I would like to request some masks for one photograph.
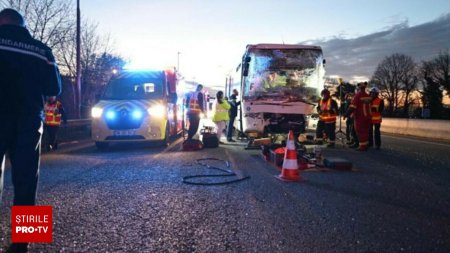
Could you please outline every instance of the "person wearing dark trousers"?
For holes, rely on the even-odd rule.
[[[195,92],[190,93],[187,97],[185,105],[187,109],[187,115],[189,122],[188,136],[188,140],[191,140],[197,132],[199,127],[200,118],[202,113],[204,114],[205,112],[204,96],[202,92],[203,86],[204,85],[198,84]]]
[[[354,135],[352,134],[353,128],[353,118],[351,117],[345,118],[344,116],[344,118],[346,121],[346,130],[345,130],[347,145],[352,145],[354,142]],[[345,97],[345,99],[340,109],[340,111],[341,115],[345,113],[348,109],[350,105],[354,94],[352,93],[347,93]]]
[[[366,92],[367,82],[363,82],[358,84],[359,90],[353,99],[351,104],[344,117],[348,117],[353,114],[354,120],[354,125],[358,140],[359,147],[358,145],[357,151],[367,151],[368,147],[369,140],[369,130],[371,119],[371,102],[372,98]]]
[[[317,110],[319,114],[319,119],[316,130],[316,141],[320,143],[323,141],[323,133],[325,132],[328,138],[328,147],[334,147],[335,143],[335,137],[336,119],[338,112],[338,106],[336,101],[330,97],[330,92],[326,89],[321,91],[322,99],[318,102]]]
[[[229,111],[229,119],[227,129],[227,141],[230,142],[234,142],[236,141],[232,139],[234,122],[236,117],[237,117],[238,107],[241,103],[240,101],[236,101],[239,94],[237,90],[235,89],[233,89],[232,94],[230,97],[229,103],[231,106],[230,110]]]
[[[56,150],[58,147],[57,135],[62,121],[66,124],[67,122],[66,115],[63,107],[61,102],[56,100],[56,97],[52,96],[48,97],[44,107],[45,114],[44,131],[46,149],[49,151],[52,150]]]
[[[375,147],[378,151],[381,147],[381,135],[380,130],[382,119],[382,113],[384,109],[384,104],[383,100],[379,98],[379,90],[377,87],[373,87],[372,89],[371,87],[370,93],[369,93],[372,98],[371,111],[372,118],[371,119],[371,124],[369,130],[369,147],[373,147],[374,141],[375,143]]]
[[[43,130],[43,109],[45,96],[57,96],[61,91],[61,78],[51,49],[39,41],[33,39],[26,27],[22,15],[15,10],[7,8],[0,11],[0,117],[2,121],[0,125],[0,163],[1,167],[0,174],[0,185],[2,185],[6,153],[9,153],[14,191],[13,205],[30,206],[36,204],[36,195],[39,172],[41,138]],[[28,252],[28,243],[12,243],[5,252]]]

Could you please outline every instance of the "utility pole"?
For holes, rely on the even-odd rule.
[[[76,110],[77,108],[76,115],[79,120],[81,117],[81,71],[80,52],[81,48],[80,27],[80,0],[77,0],[77,17],[76,38],[76,80],[77,94],[73,94],[76,96]]]

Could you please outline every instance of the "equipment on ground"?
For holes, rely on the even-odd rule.
[[[203,144],[205,148],[217,148],[219,145],[219,140],[216,133],[214,132],[212,127],[209,127],[205,126],[200,132]]]
[[[182,143],[182,147],[183,151],[195,151],[203,149],[204,145],[203,144],[200,140],[194,139],[187,139]]]

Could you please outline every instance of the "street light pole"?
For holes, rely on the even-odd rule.
[[[77,0],[77,12],[76,43],[76,80],[77,94],[75,94],[76,98],[76,110],[77,108],[76,114],[77,118],[81,118],[81,71],[80,52],[81,48],[80,27],[80,0]]]

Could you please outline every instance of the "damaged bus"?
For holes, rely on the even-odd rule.
[[[235,123],[235,127],[250,138],[257,138],[275,134],[287,134],[290,129],[297,134],[305,131],[306,116],[314,111],[321,91],[324,87],[325,61],[320,47],[307,45],[265,44],[257,44],[255,45],[248,45],[242,59],[241,68],[241,103],[239,116]]]

